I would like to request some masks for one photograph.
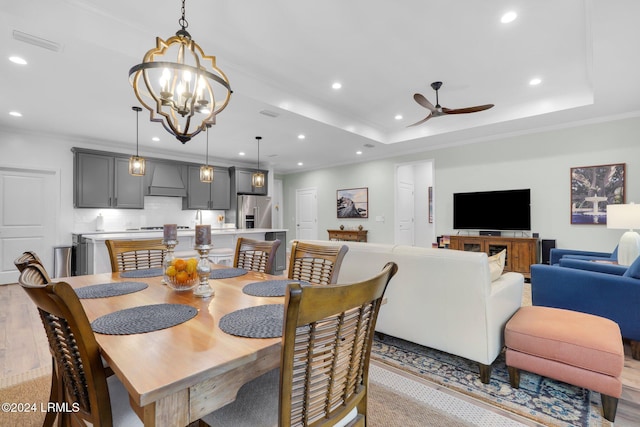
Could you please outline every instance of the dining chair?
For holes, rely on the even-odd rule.
[[[262,241],[239,237],[237,241],[234,258],[234,267],[269,274],[273,274],[276,252],[281,243],[281,240],[266,241]]]
[[[292,244],[288,273],[288,278],[294,280],[301,280],[316,284],[336,284],[340,268],[343,259],[348,250],[348,246],[321,245],[302,242],[294,240]]]
[[[19,283],[37,307],[46,332],[53,361],[53,368],[50,402],[65,403],[69,410],[60,412],[58,424],[64,426],[78,426],[90,423],[95,427],[126,426],[142,426],[142,422],[131,408],[128,401],[128,394],[121,382],[104,367],[97,342],[86,315],[77,295],[71,286],[64,282],[51,282],[43,267],[38,264],[29,264],[23,270],[19,278]],[[46,415],[44,426],[52,426],[57,414],[52,411]]]
[[[162,268],[166,250],[166,246],[162,243],[162,239],[145,239],[141,240],[104,240],[108,249],[111,263],[112,273],[130,270],[157,268]]]
[[[338,426],[366,426],[369,364],[376,321],[387,285],[397,271],[397,265],[389,261],[377,276],[358,283],[321,286],[303,286],[299,283],[290,283],[285,298],[283,333],[280,368],[266,373],[241,387],[235,401],[203,417],[200,424],[218,427],[261,426],[309,426],[319,427]]]
[[[39,256],[33,251],[24,251],[23,254],[14,260],[14,264],[20,273],[29,265],[34,263],[44,266]],[[46,271],[43,267],[43,272],[46,276],[47,280],[50,281],[49,277]]]

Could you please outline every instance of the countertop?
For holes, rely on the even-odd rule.
[[[128,239],[163,238],[163,230],[127,230],[125,231],[99,232],[78,233],[88,240],[99,241],[103,241],[109,239]],[[289,230],[285,229],[270,229],[260,228],[248,229],[226,228],[212,228],[210,233],[214,236],[219,235],[256,234],[270,232],[285,232]],[[195,233],[195,229],[182,229],[177,231],[178,236],[192,237]]]

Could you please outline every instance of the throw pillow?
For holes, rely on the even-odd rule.
[[[634,260],[634,261],[627,269],[623,275],[623,276],[638,279],[640,279],[640,257],[639,257]]]
[[[506,250],[502,250],[502,251],[488,258],[489,262],[489,266],[491,281],[497,280],[502,274],[504,268],[506,257]]]

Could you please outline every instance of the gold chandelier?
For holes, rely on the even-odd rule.
[[[216,56],[207,56],[186,30],[188,23],[185,18],[185,0],[182,0],[181,17],[178,22],[181,27],[174,36],[166,40],[156,37],[156,47],[146,53],[141,64],[133,66],[129,71],[129,78],[136,96],[142,105],[150,111],[150,121],[160,122],[166,130],[184,144],[200,132],[205,130],[206,126],[215,124],[216,115],[227,106],[232,92],[227,77],[216,65]],[[219,94],[221,89],[223,96],[216,101],[214,92]]]

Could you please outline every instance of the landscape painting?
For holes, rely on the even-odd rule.
[[[345,189],[337,190],[337,218],[368,218],[368,188],[355,188],[353,189]]]
[[[584,167],[571,168],[571,224],[606,224],[606,205],[611,204],[625,204],[625,163]]]

